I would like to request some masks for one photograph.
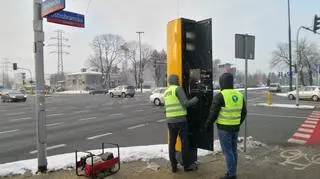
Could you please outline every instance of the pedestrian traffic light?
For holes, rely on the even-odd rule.
[[[13,70],[17,70],[17,63],[13,63]]]
[[[320,28],[320,17],[319,17],[316,15],[315,14],[313,28],[313,32],[316,33],[318,29],[319,31]]]

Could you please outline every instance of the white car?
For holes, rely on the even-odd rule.
[[[149,98],[150,98],[150,102],[155,105],[160,106],[160,105],[164,105],[165,101],[164,103],[164,98],[163,96],[166,89],[167,88],[159,88],[155,89],[152,93]]]
[[[303,87],[300,87],[299,90],[299,98],[302,99],[312,99],[314,101],[319,101],[320,97],[320,91],[319,87],[313,86],[307,86]],[[288,97],[290,100],[294,100],[296,97],[296,90],[292,91],[288,93]]]
[[[109,90],[109,95],[113,98],[115,96],[122,97],[124,98],[128,96],[133,97],[134,97],[135,93],[135,90],[133,86],[127,85],[121,85],[123,86],[119,86],[115,88]]]

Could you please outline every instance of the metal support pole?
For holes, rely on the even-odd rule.
[[[245,95],[244,93],[245,97],[245,102],[247,106],[247,101],[248,95],[247,91],[248,85],[248,69],[247,48],[246,50],[247,42],[247,33],[245,37],[245,42],[244,47],[246,60],[245,58]],[[246,152],[247,148],[247,118],[245,121],[245,127],[244,142],[244,152]]]
[[[292,91],[293,90],[292,85],[292,80],[293,82],[292,78],[293,74],[292,76],[293,72],[292,74],[292,52],[291,37],[291,23],[290,8],[290,0],[288,0],[288,28],[289,44],[289,81],[290,91]]]
[[[299,48],[299,34],[301,29],[305,27],[302,26],[298,28],[296,38],[296,49],[297,53],[296,66],[296,106],[299,106],[299,97],[300,99],[299,94],[299,65],[298,67],[300,60],[301,62],[301,52]]]
[[[34,47],[36,79],[36,124],[37,148],[38,168],[38,172],[42,173],[47,171],[47,158],[46,147],[47,143],[46,128],[45,102],[44,91],[44,72],[43,53],[44,39],[43,24],[43,20],[41,16],[41,6],[42,0],[34,0],[34,20],[33,24],[34,34]]]
[[[139,80],[141,93],[143,92],[142,85],[142,72],[143,74],[142,67],[142,60],[141,45],[141,34],[145,32],[137,32],[139,36],[139,48],[140,58],[139,69],[140,67],[139,72]]]

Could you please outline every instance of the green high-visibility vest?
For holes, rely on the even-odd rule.
[[[243,106],[243,95],[239,91],[231,89],[226,89],[228,90],[222,90],[221,92],[223,96],[225,103],[225,107],[222,107],[217,120],[217,124],[226,125],[230,125],[228,126],[235,125],[239,125],[241,120],[241,114]]]
[[[177,96],[176,95],[176,89],[179,87],[175,85],[170,85],[167,89],[164,94],[165,106],[166,116],[168,119],[181,116],[185,116],[187,115],[187,111],[185,107],[181,104]]]

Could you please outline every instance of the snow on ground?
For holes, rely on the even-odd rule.
[[[151,159],[163,158],[164,159],[169,160],[168,148],[168,144],[160,144],[158,145],[139,146],[131,147],[126,147],[120,148],[120,158],[121,162],[128,162],[141,160],[143,161],[147,161]],[[37,159],[29,159],[10,163],[0,164],[0,177],[5,176],[16,174],[23,174],[27,171],[31,171],[35,175],[37,168]],[[56,171],[62,169],[67,169],[75,167],[75,153],[69,153],[47,157],[48,163],[48,171]],[[247,148],[250,149],[257,148],[265,145],[260,142],[254,141],[252,137],[247,137]],[[214,140],[214,154],[221,152],[219,140]],[[213,153],[210,151],[199,149],[198,152],[198,156],[205,156]],[[238,142],[239,142],[238,149],[242,150],[244,145],[243,141],[244,137],[239,137]],[[117,157],[117,148],[110,148],[104,150],[107,152],[112,152]],[[89,151],[95,154],[101,153],[101,149]],[[78,158],[87,154],[84,153],[79,153]]]
[[[90,91],[78,90],[73,90],[75,91],[70,91],[56,92],[56,94],[88,94],[89,92]]]
[[[314,109],[315,107],[316,106],[308,105],[301,105],[297,106],[294,104],[272,104],[270,105],[266,103],[257,103],[256,106],[270,107],[281,108],[299,109]]]
[[[267,87],[259,87],[255,88],[247,88],[248,91],[261,90],[270,89]],[[246,89],[244,88],[238,88],[235,90],[243,91]],[[217,92],[220,92],[220,90],[214,90],[215,94]]]
[[[288,93],[276,93],[275,95],[277,96],[284,97],[288,97]]]

